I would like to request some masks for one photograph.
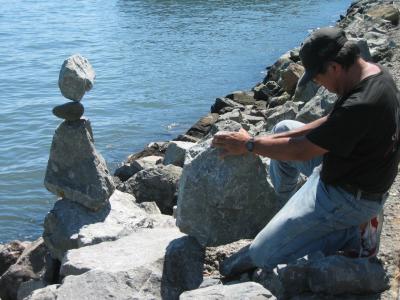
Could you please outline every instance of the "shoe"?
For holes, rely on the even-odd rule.
[[[242,273],[251,271],[257,268],[252,261],[249,251],[249,246],[246,246],[238,251],[238,252],[234,254],[222,261],[219,267],[220,274],[226,277],[231,277],[242,274]]]

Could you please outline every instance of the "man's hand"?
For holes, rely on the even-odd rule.
[[[249,133],[245,129],[241,129],[237,132],[217,132],[214,136],[212,142],[212,146],[220,148],[221,152],[220,156],[223,158],[230,155],[242,155],[248,152],[246,148],[246,143],[251,137]]]

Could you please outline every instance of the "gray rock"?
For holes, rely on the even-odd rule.
[[[61,197],[77,202],[90,209],[97,210],[106,204],[108,200],[115,188],[112,177],[109,173],[105,162],[103,158],[96,150],[93,141],[90,124],[88,120],[83,119],[73,122],[63,121],[56,130],[53,139],[50,152],[50,156],[47,167],[44,184],[49,191]]]
[[[135,198],[131,195],[116,190],[110,198],[110,203],[97,212],[92,212],[79,204],[64,199],[56,202],[53,209],[47,215],[44,222],[44,230],[43,237],[53,257],[61,260],[67,250],[73,249],[106,241],[115,240],[130,233],[136,229],[142,227],[146,227],[149,222],[147,213],[135,203]]]
[[[153,156],[148,156],[140,158],[137,159],[125,164],[122,166],[116,169],[114,175],[121,179],[122,181],[126,181],[127,180],[135,174],[140,171],[144,169],[148,169],[154,167],[163,161],[163,157],[159,156],[151,155]]]
[[[17,295],[17,300],[22,300],[27,297],[34,291],[46,287],[46,283],[42,280],[36,280],[32,279],[27,281],[21,283],[21,284],[19,287]]]
[[[243,126],[239,123],[235,121],[231,120],[227,120],[219,122],[218,122],[213,125],[209,133],[204,139],[205,140],[209,139],[210,138],[218,132],[221,131],[239,131],[242,127]]]
[[[266,130],[268,131],[272,129],[277,123],[283,120],[292,119],[294,119],[296,115],[298,112],[298,105],[300,105],[296,102],[289,101],[282,105],[269,110],[268,111],[265,117],[266,117]]]
[[[180,294],[185,291],[198,288],[203,281],[203,269],[205,250],[193,237],[185,236],[171,242],[167,248],[164,262],[162,291],[161,291],[163,299],[178,299]]]
[[[84,112],[84,106],[79,102],[70,102],[57,106],[53,108],[53,114],[59,118],[64,119],[68,121],[75,121],[79,120],[82,116]]]
[[[278,59],[272,66],[268,67],[268,71],[267,75],[264,79],[264,83],[266,83],[269,81],[273,81],[278,82],[278,79],[279,81],[281,75],[281,71],[286,69],[289,64],[293,63],[293,62],[290,57],[290,52],[287,52]]]
[[[184,292],[179,299],[182,300],[194,299],[199,300],[205,300],[209,299],[218,300],[222,299],[237,300],[245,299],[254,300],[268,299],[272,300],[277,298],[270,293],[269,291],[257,283],[251,282],[246,282],[244,283],[228,285],[216,285],[191,291]]]
[[[125,191],[134,195],[135,195],[137,203],[146,202],[156,202],[162,213],[172,215],[172,211],[173,207],[176,203],[176,193],[179,179],[181,175],[182,168],[172,165],[165,166],[163,165],[156,166],[156,167],[141,171],[137,173],[127,181],[125,182],[124,189]]]
[[[272,187],[267,178],[267,173],[259,157],[255,155],[246,155],[226,158],[222,160],[219,156],[220,150],[210,147],[211,139],[193,147],[188,151],[179,187],[177,215],[177,224],[181,231],[195,237],[202,246],[217,246],[245,238],[253,238],[266,224],[275,212],[276,198]]]
[[[352,294],[358,294],[379,293],[389,288],[389,282],[382,265],[376,261],[363,258],[352,258],[336,256],[329,256],[323,259],[310,262],[309,270],[308,283],[311,291],[315,293],[324,293],[334,295],[349,293]]]
[[[143,203],[138,203],[138,206],[141,208],[147,213],[152,215],[152,214],[156,215],[161,214],[161,212],[158,207],[156,203],[157,202],[141,202]]]
[[[289,101],[290,101],[291,97],[291,95],[286,92],[284,92],[278,96],[270,98],[269,101],[268,106],[269,104],[269,108],[275,108],[276,106],[280,106],[284,104]]]
[[[260,122],[264,123],[266,121],[264,117],[262,116],[245,115],[243,115],[243,122],[246,122],[250,124],[255,125],[259,124]]]
[[[235,109],[233,111],[225,113],[220,115],[217,122],[225,121],[229,120],[234,121],[240,123],[242,122],[242,115],[240,111],[241,110]]]
[[[157,269],[161,274],[166,249],[170,242],[183,236],[176,228],[150,229],[142,229],[132,233],[128,236],[119,239],[115,241],[105,242],[76,249],[69,250],[66,254],[62,262],[60,273],[62,276],[79,275],[92,270],[96,270],[114,273],[132,270],[139,270],[144,268],[151,269]]]
[[[229,98],[221,97],[216,99],[214,104],[211,107],[211,113],[220,113],[222,109],[226,108],[226,107],[243,109],[244,107],[243,105],[236,102]]]
[[[262,83],[261,83],[257,85],[252,89],[254,93],[254,98],[258,100],[263,100],[267,101],[269,98],[271,94],[271,92],[268,88],[266,84]]]
[[[127,163],[131,163],[134,161],[144,157],[153,156],[164,157],[165,153],[166,150],[168,146],[168,142],[152,142],[145,147],[145,149],[137,153],[132,154],[128,156]]]
[[[18,259],[16,263],[11,266],[0,278],[0,297],[4,300],[12,300],[17,299],[18,290],[22,282],[28,281],[32,279],[40,279],[44,275],[46,262],[45,263],[45,258],[48,252],[42,238],[40,238],[27,247]]]
[[[64,61],[59,74],[59,79],[58,84],[60,89],[63,96],[71,100],[80,101],[86,92],[90,90],[93,86],[95,77],[95,72],[91,65],[87,59],[78,54],[75,54]]]
[[[385,20],[390,21],[393,25],[397,25],[399,23],[400,13],[398,9],[392,5],[381,5],[383,6],[378,6],[368,10],[367,14],[373,18],[381,18]]]
[[[114,273],[101,270],[93,270],[77,276],[70,276],[66,277],[61,285],[51,285],[43,289],[37,290],[25,300],[61,300],[84,299],[116,299],[121,300],[144,299],[160,299],[160,288],[161,272],[158,268],[144,267],[133,270],[122,271]]]
[[[308,83],[303,86],[299,87],[297,84],[296,89],[293,97],[293,101],[298,102],[307,102],[314,97],[319,89],[321,87],[312,81],[309,81]]]
[[[239,91],[235,91],[225,97],[228,98],[240,104],[245,105],[253,104],[255,101],[254,96],[254,92]]]
[[[197,142],[197,139],[201,139],[202,138],[208,133],[211,128],[212,125],[217,121],[218,117],[218,113],[210,113],[205,116],[200,118],[186,133],[186,135],[192,137],[196,139],[196,141],[192,140],[192,142]],[[230,101],[231,102],[236,104],[234,105],[240,105],[229,99],[226,99],[226,101]]]
[[[281,79],[278,83],[288,94],[293,95],[295,91],[298,82],[304,73],[304,68],[302,65],[295,63],[290,63],[287,67],[286,69],[282,70],[281,75]]]
[[[24,250],[25,249],[25,245],[16,239],[15,241],[11,241],[10,243],[3,245],[2,246],[0,250],[0,276],[12,265],[16,262]]]
[[[183,167],[186,151],[194,145],[194,143],[177,141],[173,141],[171,142],[170,142],[166,152],[165,157],[163,163],[165,165],[172,164],[181,167]]]
[[[330,93],[329,91],[322,87],[318,91],[316,95],[303,106],[300,111],[296,114],[295,119],[299,121],[304,123],[308,123],[327,115],[333,107],[337,97],[334,93]]]

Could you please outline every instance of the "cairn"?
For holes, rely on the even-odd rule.
[[[92,128],[88,119],[82,118],[84,111],[84,107],[80,102],[86,92],[93,87],[95,76],[94,69],[86,58],[76,54],[65,60],[61,68],[58,82],[62,95],[73,101],[54,107],[53,115],[65,120],[58,127],[55,132],[52,143],[44,183],[45,187],[51,192],[62,198],[77,202],[93,211],[97,211],[107,203],[115,188],[112,178],[108,170],[104,158],[95,150]]]

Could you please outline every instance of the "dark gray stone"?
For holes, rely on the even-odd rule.
[[[164,261],[162,285],[161,290],[162,297],[165,299],[178,299],[180,294],[185,291],[192,290],[198,288],[203,281],[203,269],[205,250],[194,238],[187,236],[171,241],[167,248]]]
[[[54,107],[53,110],[53,114],[59,118],[64,119],[68,121],[75,121],[79,120],[82,116],[84,112],[84,106],[79,102],[70,102]]]
[[[178,141],[174,141],[170,142],[166,152],[165,157],[163,163],[165,165],[172,164],[176,166],[183,167],[186,151],[194,145],[196,145],[194,143]]]
[[[59,74],[59,80],[58,82],[60,90],[63,96],[71,100],[76,101],[80,101],[86,92],[90,90],[93,86],[95,77],[95,73],[92,67],[87,59],[78,54],[75,54],[64,61]]]
[[[0,249],[0,276],[12,265],[16,262],[24,250],[25,249],[25,245],[19,241],[15,240],[16,241],[11,241],[10,243],[3,245]]]
[[[173,207],[176,203],[176,195],[178,183],[182,170],[182,168],[172,165],[157,165],[156,167],[143,170],[137,173],[127,181],[124,183],[124,191],[132,194],[135,196],[138,203],[145,202],[156,202],[162,213],[172,215]]]
[[[97,210],[104,206],[115,189],[114,182],[107,168],[106,163],[101,154],[96,151],[94,144],[90,122],[84,119],[75,122],[65,121],[59,125],[55,132],[53,139],[44,182],[45,187],[51,192],[62,198],[77,202],[90,209]]]

